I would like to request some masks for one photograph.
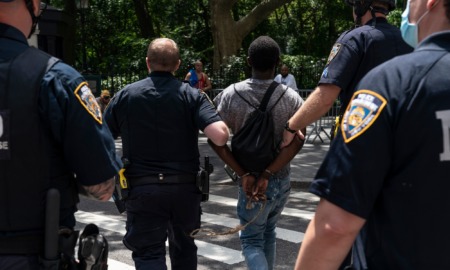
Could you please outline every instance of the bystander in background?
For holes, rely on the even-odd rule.
[[[274,80],[277,82],[287,86],[291,88],[296,91],[298,91],[298,90],[295,78],[290,72],[289,74],[289,67],[285,64],[281,65],[280,74],[277,75]]]
[[[110,101],[111,96],[109,90],[105,90],[107,89],[101,91],[101,95],[100,96],[96,98],[96,100],[100,108],[101,113],[103,114],[106,108]]]

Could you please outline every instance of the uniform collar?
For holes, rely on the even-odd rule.
[[[11,59],[25,51],[29,46],[26,38],[21,31],[9,25],[4,24],[0,22],[0,61],[2,61]]]
[[[26,38],[21,31],[16,28],[6,24],[0,23],[0,38],[5,38],[13,40],[24,44],[28,46],[28,43]]]
[[[159,71],[152,71],[149,75],[149,77],[173,77],[173,74],[171,72]]]
[[[431,35],[426,38],[421,42],[419,44],[417,48],[416,47],[416,51],[433,49],[444,50],[442,49],[448,50],[450,46],[450,31],[441,31],[443,32],[438,32]]]
[[[387,23],[387,19],[383,17],[376,17],[375,20],[376,18],[376,23]],[[365,25],[371,25],[374,19],[373,18],[369,20]]]

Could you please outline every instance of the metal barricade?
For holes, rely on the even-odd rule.
[[[212,89],[208,91],[207,90],[208,95],[212,101],[223,89],[221,88],[217,88],[219,89]]]
[[[323,138],[321,136],[322,132],[330,141],[331,137],[331,133],[333,131],[331,130],[335,122],[336,116],[338,116],[340,111],[340,105],[339,101],[336,101],[327,113],[316,121],[314,123],[311,131],[308,135],[306,139],[307,142],[311,142],[312,144],[318,137],[322,143],[324,142]],[[312,137],[310,136],[314,136],[311,141],[309,139]]]

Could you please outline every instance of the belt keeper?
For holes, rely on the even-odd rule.
[[[164,180],[164,174],[161,174],[161,172],[158,176],[159,180],[162,181]]]

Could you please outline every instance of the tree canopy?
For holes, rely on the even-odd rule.
[[[183,64],[180,71],[184,75],[191,63],[197,59],[202,59],[207,69],[217,69],[224,66],[237,64],[245,66],[246,49],[252,40],[261,35],[269,35],[277,41],[282,49],[283,59],[293,67],[305,65],[305,61],[310,63],[322,58],[326,58],[333,43],[342,31],[353,28],[351,8],[345,5],[343,0],[197,0],[190,1],[172,0],[89,0],[89,9],[76,8],[80,0],[50,0],[48,4],[62,9],[69,14],[74,14],[77,41],[75,66],[82,71],[83,65],[83,51],[85,51],[87,66],[91,71],[99,74],[113,72],[146,71],[145,57],[148,44],[151,39],[158,37],[166,37],[174,39],[179,45]],[[399,25],[401,11],[395,11],[392,20]]]

